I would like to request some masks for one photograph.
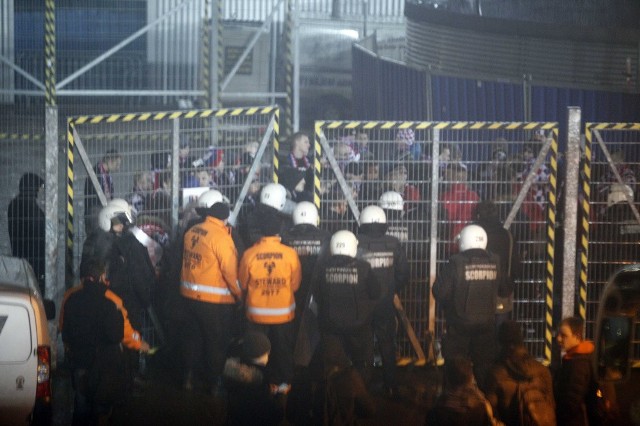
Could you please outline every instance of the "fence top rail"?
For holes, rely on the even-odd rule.
[[[454,121],[352,121],[316,121],[316,129],[326,128],[331,129],[341,128],[350,129],[373,129],[377,128],[384,129],[426,129],[430,128],[437,129],[481,129],[536,130],[540,129],[547,130],[558,128],[558,122],[484,122],[462,121],[460,122]]]
[[[592,130],[640,130],[640,123],[622,123],[600,122],[586,122],[585,125],[585,129]]]
[[[95,115],[73,116],[68,118],[68,125],[123,122],[173,119],[184,118],[188,119],[195,118],[220,117],[227,116],[252,115],[259,115],[270,114],[278,110],[278,106],[273,105],[269,106],[232,108],[210,109],[186,110],[155,112],[133,113],[126,113],[103,115]]]

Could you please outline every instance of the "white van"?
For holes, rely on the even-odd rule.
[[[52,319],[55,315],[55,307],[51,301],[44,301],[39,291],[37,281],[30,265],[26,260],[14,257],[0,256],[0,425],[50,424],[51,420],[51,367],[52,345],[48,329],[47,319]]]

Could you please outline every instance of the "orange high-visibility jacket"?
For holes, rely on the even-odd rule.
[[[183,296],[192,299],[205,302],[219,304],[232,304],[241,299],[242,295],[237,278],[237,252],[228,227],[221,220],[207,216],[204,222],[194,226],[187,231],[184,238],[184,244],[180,291]]]
[[[128,318],[128,313],[122,302],[121,298],[111,291],[108,288],[105,292],[105,297],[113,302],[121,313],[124,321],[124,336],[122,342],[123,345],[128,348],[136,351],[140,349],[143,340],[141,334],[133,328]],[[71,295],[72,294],[83,289],[83,284],[82,283],[65,291],[61,305],[59,324],[59,331],[61,334],[63,327],[64,309],[66,302]]]
[[[262,238],[243,254],[240,265],[239,275],[242,288],[246,295],[246,314],[248,319],[254,323],[267,324],[281,324],[293,320],[295,313],[295,304],[294,293],[298,290],[301,280],[301,267],[299,258],[295,250],[281,243],[279,236],[271,236]]]
[[[124,306],[121,298],[110,290],[108,288],[105,293],[105,297],[113,302],[121,313],[124,320],[124,334],[122,343],[125,347],[136,351],[140,350],[143,340],[141,334],[133,328],[128,318],[128,312]]]

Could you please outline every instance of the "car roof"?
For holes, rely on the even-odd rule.
[[[22,288],[31,291],[38,291],[38,284],[31,267],[25,259],[8,256],[0,255],[0,286],[7,287]]]

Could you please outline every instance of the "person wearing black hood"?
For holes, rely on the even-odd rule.
[[[39,200],[44,197],[44,180],[35,173],[25,173],[20,180],[19,187],[19,193],[10,203],[7,211],[9,236],[13,256],[27,259],[32,267],[39,284],[41,295],[45,294],[45,283],[44,279],[45,269],[45,216]]]
[[[498,341],[500,345],[500,355],[490,371],[487,379],[485,395],[491,404],[497,418],[509,426],[523,424],[521,418],[522,414],[519,409],[519,393],[524,394],[531,400],[535,394],[536,401],[540,401],[539,408],[534,411],[538,416],[538,425],[556,425],[555,406],[553,391],[553,382],[550,370],[530,355],[525,345],[519,324],[511,320],[507,320],[501,324],[498,333]]]
[[[227,425],[263,425],[279,425],[284,416],[282,407],[271,394],[265,372],[265,367],[268,361],[271,350],[270,339],[263,333],[249,330],[241,339],[239,353],[227,359],[223,371],[223,380],[228,393],[228,401],[227,410],[228,414]]]
[[[282,212],[286,203],[286,196],[287,190],[283,185],[276,183],[269,183],[262,188],[260,195],[260,201],[251,212],[247,213],[244,217],[244,222],[239,227],[245,247],[251,247],[265,235],[262,231],[261,223],[266,219],[273,221],[278,221],[282,224],[278,234],[282,234],[283,232],[291,227],[291,220]]]
[[[73,425],[99,424],[99,421],[107,421],[113,404],[125,396],[124,356],[121,344],[124,337],[124,318],[115,303],[104,296],[108,289],[108,281],[106,277],[106,265],[103,259],[93,255],[83,256],[82,273],[82,286],[67,298],[63,312],[64,322],[62,338],[67,350],[66,355],[73,372],[73,385],[75,392],[74,402]]]
[[[360,216],[360,224],[358,236],[359,247],[362,251],[361,257],[371,265],[372,272],[376,277],[382,288],[382,298],[375,309],[372,322],[374,335],[377,339],[383,366],[383,377],[385,394],[391,397],[397,397],[396,370],[396,347],[395,343],[396,327],[394,296],[407,285],[409,278],[409,267],[405,252],[398,239],[392,236],[386,235],[387,227],[385,212],[379,206],[366,206]]]
[[[476,206],[475,213],[476,224],[481,226],[485,231],[487,235],[487,245],[486,249],[499,257],[501,270],[504,277],[510,281],[513,287],[516,279],[520,276],[521,266],[520,255],[517,244],[512,234],[509,230],[504,228],[500,220],[498,206],[492,201],[486,200],[481,202]],[[508,320],[513,309],[513,293],[507,297],[502,297],[498,296],[496,306],[496,330],[506,320]]]

